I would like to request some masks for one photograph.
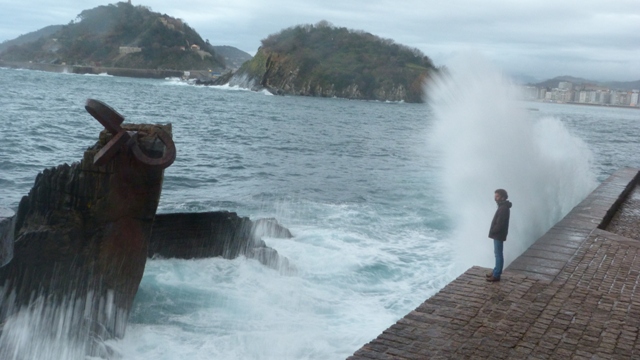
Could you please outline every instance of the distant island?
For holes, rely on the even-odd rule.
[[[0,60],[12,62],[26,62],[50,64],[93,66],[138,69],[210,70],[222,71],[226,68],[225,60],[215,50],[208,40],[203,40],[199,34],[180,19],[157,13],[144,6],[134,6],[126,1],[82,11],[78,16],[79,20],[62,26],[51,26],[5,44],[0,44]]]
[[[333,26],[324,20],[314,25],[300,25],[283,30],[262,40],[262,45],[254,57],[228,78],[220,79],[232,85],[237,85],[255,90],[265,89],[275,94],[346,98],[351,99],[391,101],[422,102],[425,82],[432,73],[437,71],[430,59],[417,49],[413,49],[373,35],[369,33]]]

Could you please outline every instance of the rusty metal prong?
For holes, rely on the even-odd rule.
[[[122,147],[122,146],[128,142],[131,137],[130,134],[124,131],[121,131],[114,136],[104,147],[102,147],[94,157],[94,165],[99,166],[105,165]]]
[[[86,111],[88,112],[97,120],[111,133],[115,135],[121,131],[121,127],[120,126],[124,120],[123,116],[115,110],[101,101],[93,99],[87,99],[85,106]]]
[[[136,141],[132,146],[131,149],[133,153],[137,160],[149,166],[154,167],[167,168],[175,161],[176,157],[176,150],[175,145],[170,135],[163,130],[160,130],[157,134],[158,137],[165,146],[165,149],[162,157],[158,158],[152,158],[143,153]]]

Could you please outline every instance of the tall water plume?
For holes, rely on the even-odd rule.
[[[508,238],[505,244],[505,267],[567,213],[597,185],[596,177],[591,168],[592,155],[586,144],[574,135],[556,118],[535,118],[525,109],[526,104],[518,101],[518,89],[478,54],[467,54],[454,62],[445,74],[435,77],[427,88],[428,102],[435,118],[429,142],[438,159],[440,170],[440,187],[448,216],[452,219],[453,229],[450,241],[456,260],[452,270],[458,274],[475,265],[493,268],[493,245],[488,236],[489,225],[496,208],[493,198],[494,189],[505,188],[513,204]]]

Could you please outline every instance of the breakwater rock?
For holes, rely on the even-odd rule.
[[[276,250],[267,246],[261,237],[288,238],[293,237],[290,231],[282,226],[274,219],[260,219],[252,222],[248,217],[240,217],[235,212],[221,211],[214,212],[158,214],[155,219],[149,249],[149,257],[192,259],[196,258],[221,257],[228,259],[233,259],[241,255],[258,260],[265,265],[286,272],[290,272],[295,270],[285,257],[280,257]]]

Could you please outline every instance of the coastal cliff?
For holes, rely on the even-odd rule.
[[[229,85],[245,87],[255,90],[266,89],[274,94],[331,97],[366,100],[423,102],[423,86],[432,72],[437,71],[429,58],[416,49],[409,48],[364,32],[335,27],[325,21],[314,25],[302,25],[283,30],[262,40],[262,45],[253,59],[245,63],[229,80]]]

